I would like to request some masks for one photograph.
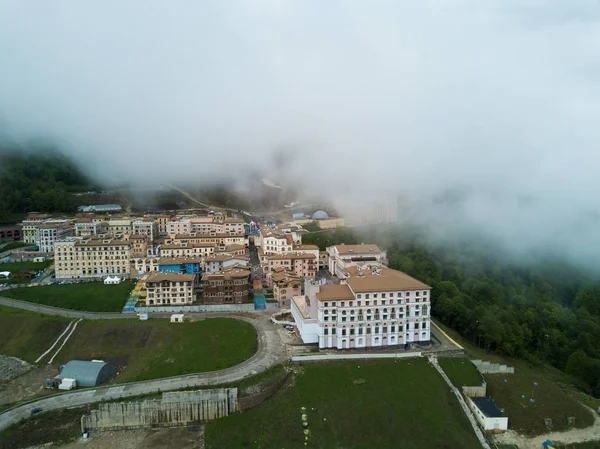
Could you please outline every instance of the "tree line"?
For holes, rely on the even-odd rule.
[[[32,152],[4,148],[0,148],[0,222],[9,222],[14,217],[33,211],[46,212],[74,212],[78,204],[72,193],[96,189],[84,173],[67,157],[51,149]]]
[[[304,242],[318,245],[321,249],[334,244],[376,243],[386,249],[390,268],[402,271],[432,286],[432,312],[437,319],[456,330],[475,344],[510,356],[521,358],[533,363],[547,363],[570,374],[579,380],[581,388],[600,397],[600,282],[593,272],[571,265],[560,258],[542,254],[537,261],[520,262],[506,257],[494,245],[473,239],[441,243],[437,240],[433,241],[416,229],[390,229],[381,233],[373,229],[358,233],[346,228],[324,233],[307,235]]]

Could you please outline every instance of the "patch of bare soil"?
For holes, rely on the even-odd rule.
[[[192,426],[186,427],[155,429],[142,429],[98,432],[92,432],[87,440],[77,439],[79,440],[60,446],[52,446],[67,449],[103,449],[108,448],[131,449],[204,449],[204,428],[201,426]]]
[[[43,365],[16,378],[7,382],[0,382],[0,406],[4,406],[31,399],[35,397],[56,393],[58,391],[45,388],[47,378],[52,378],[58,374],[58,370],[56,366],[43,364]]]

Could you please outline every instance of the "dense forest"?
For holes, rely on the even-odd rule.
[[[49,212],[73,212],[77,206],[76,197],[70,194],[74,192],[84,192],[95,188],[90,181],[73,162],[63,155],[51,149],[41,151],[29,152],[17,151],[0,147],[0,223],[13,221],[14,217],[18,217],[30,211]]]
[[[495,351],[537,363],[548,363],[579,379],[581,388],[600,397],[600,281],[592,273],[564,262],[547,254],[525,263],[510,259],[491,243],[473,238],[442,243],[428,239],[424,233],[414,229],[405,228],[383,231],[365,230],[360,233],[347,229],[307,234],[303,240],[307,243],[317,244],[322,249],[332,244],[374,242],[386,249],[390,268],[401,270],[432,286],[432,312],[436,318],[456,330],[476,344]]]

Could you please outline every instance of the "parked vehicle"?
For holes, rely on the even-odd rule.
[[[38,407],[31,409],[31,415],[34,415],[39,413],[43,411],[43,408]]]

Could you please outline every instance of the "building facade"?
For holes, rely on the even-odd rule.
[[[88,279],[103,278],[107,276],[115,276],[126,278],[130,276],[130,264],[131,252],[129,242],[110,238],[100,239],[88,239],[82,240],[78,238],[72,237],[59,240],[55,244],[55,279]]]
[[[75,223],[75,236],[93,236],[97,235],[101,233],[101,222],[93,222],[90,220],[82,220]]]
[[[251,272],[248,270],[235,268],[224,270],[218,273],[204,273],[202,277],[203,287],[203,296],[205,304],[240,304],[248,301],[250,276]]]
[[[320,348],[333,348],[342,349],[388,347],[404,346],[412,342],[430,343],[430,287],[404,273],[381,266],[376,267],[358,267],[350,272],[348,277],[338,285],[323,285],[318,282],[306,280],[304,287],[304,296],[297,296],[292,299],[291,311],[304,343],[318,343]]]
[[[359,245],[337,245],[326,248],[328,255],[328,269],[331,274],[341,279],[347,277],[346,269],[365,263],[387,264],[386,252],[381,250],[376,244],[361,244]]]
[[[133,222],[132,227],[133,234],[147,236],[149,241],[152,242],[157,239],[159,235],[158,226],[156,222],[152,220],[137,220]]]
[[[285,254],[268,256],[268,260],[266,264],[263,268],[265,276],[265,284],[268,286],[272,286],[271,275],[276,269],[281,268],[302,278],[314,279],[315,277],[318,264],[316,257],[312,254],[308,253],[287,253]]]
[[[274,299],[276,300],[279,308],[289,308],[293,297],[301,295],[302,282],[302,278],[296,275],[283,270],[279,270],[271,275]]]
[[[74,235],[74,227],[66,220],[49,220],[37,226],[35,243],[39,246],[39,251],[45,253],[54,253],[54,245],[56,241],[69,237]]]
[[[146,303],[149,306],[176,305],[190,305],[194,303],[195,299],[196,275],[192,274],[185,274],[173,272],[153,272],[148,275],[145,283],[147,292]]]

